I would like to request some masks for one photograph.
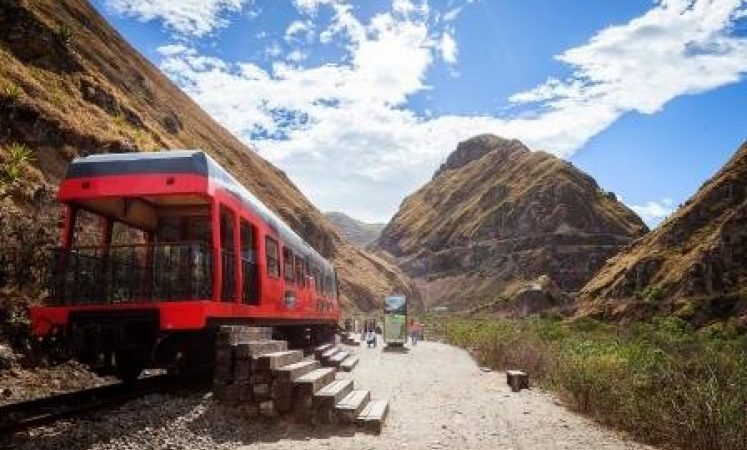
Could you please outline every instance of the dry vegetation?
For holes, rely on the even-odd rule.
[[[727,164],[700,188],[698,192],[658,227],[609,260],[581,291],[581,313],[588,315],[634,319],[652,314],[675,314],[700,326],[725,317],[741,317],[741,326],[747,329],[747,293],[744,288],[747,275],[747,144],[743,144]]]
[[[526,320],[522,321],[455,319],[429,320],[434,332],[443,335],[449,342],[470,349],[481,364],[500,370],[519,368],[526,370],[541,387],[555,391],[571,407],[605,424],[627,431],[642,440],[656,444],[696,450],[747,450],[747,336],[739,335],[733,320],[695,331],[688,323],[675,318],[662,318],[652,322],[620,327],[583,319],[571,323],[548,320]]]

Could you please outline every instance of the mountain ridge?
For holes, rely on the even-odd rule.
[[[658,227],[611,258],[581,290],[579,308],[581,315],[591,315],[624,320],[652,314],[673,314],[699,325],[704,325],[715,319],[736,317],[747,330],[747,198],[747,141],[737,149],[727,163],[699,188],[697,192]]]
[[[358,247],[365,247],[375,241],[379,236],[386,224],[376,223],[366,223],[353,218],[342,212],[334,211],[324,212],[325,217],[341,232],[346,239]]]
[[[430,181],[403,201],[399,210],[384,230],[376,245],[391,256],[403,270],[418,281],[429,305],[452,303],[457,296],[468,298],[467,303],[488,300],[514,287],[516,283],[529,281],[546,274],[568,292],[581,287],[606,258],[648,230],[637,215],[617,200],[614,194],[602,190],[592,178],[569,163],[544,152],[530,150],[518,141],[486,135],[480,135],[460,143]]]

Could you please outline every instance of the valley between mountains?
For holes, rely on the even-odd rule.
[[[747,142],[684,203],[653,231],[615,194],[568,161],[509,137],[481,133],[457,144],[428,182],[406,197],[388,223],[366,224],[339,211],[322,213],[284,173],[219,124],[121,36],[87,0],[0,0],[0,247],[34,269],[32,283],[7,288],[0,282],[0,391],[5,403],[114,382],[73,363],[54,364],[33,347],[27,307],[43,303],[45,250],[57,244],[63,224],[55,193],[73,158],[96,154],[203,149],[336,268],[343,318],[382,319],[385,295],[407,295],[409,318],[424,322],[426,343],[398,354],[357,346],[362,374],[341,374],[340,379],[355,378],[391,397],[393,424],[378,437],[323,427],[298,427],[291,421],[247,419],[240,408],[217,406],[211,392],[193,392],[184,396],[150,396],[127,404],[104,419],[77,418],[15,436],[12,443],[28,448],[296,448],[474,448],[478,449],[561,448],[673,448],[707,450],[747,450]],[[531,389],[509,394],[503,371],[520,368],[531,374]],[[85,221],[79,227],[85,233],[99,224]]]

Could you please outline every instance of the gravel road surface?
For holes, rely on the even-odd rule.
[[[328,426],[314,427],[296,424],[287,419],[251,418],[242,415],[240,410],[216,404],[209,393],[198,393],[179,396],[151,396],[129,403],[114,411],[97,412],[94,417],[76,419],[16,436],[11,442],[0,442],[0,447],[42,449],[162,449],[177,450],[228,449],[232,450],[283,449],[385,450],[394,449],[461,449],[519,450],[552,449],[595,450],[650,449],[571,412],[554,401],[551,396],[535,389],[512,394],[505,382],[505,374],[482,371],[465,351],[437,342],[423,342],[405,352],[390,352],[362,347],[353,347],[362,360],[352,373],[341,373],[339,377],[353,377],[357,388],[370,389],[373,398],[390,400],[390,412],[381,436],[372,435],[346,428]]]

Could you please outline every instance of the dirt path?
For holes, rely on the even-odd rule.
[[[443,344],[432,342],[423,342],[406,353],[382,352],[381,348],[369,350],[365,346],[356,348],[361,358],[359,366],[350,374],[340,375],[354,378],[357,387],[371,390],[373,398],[390,398],[390,413],[381,436],[358,433],[354,436],[336,436],[312,438],[300,446],[306,448],[356,449],[489,449],[493,450],[552,449],[646,449],[650,448],[626,440],[621,436],[571,412],[555,403],[550,396],[535,390],[511,393],[505,382],[505,373],[483,372],[465,351]],[[244,449],[298,449],[299,442],[282,440],[240,447]]]
[[[352,372],[339,375],[354,378],[357,387],[371,390],[373,398],[389,398],[390,413],[382,434],[377,436],[334,426],[309,426],[296,423],[290,419],[246,417],[241,410],[216,403],[208,393],[195,392],[180,396],[149,396],[126,404],[118,409],[66,421],[20,434],[6,443],[0,437],[0,447],[34,450],[59,449],[114,450],[152,449],[165,450],[263,450],[268,449],[303,450],[371,450],[378,449],[437,450],[441,449],[516,450],[556,449],[597,450],[647,449],[568,411],[554,402],[550,396],[535,390],[511,393],[506,385],[504,373],[482,372],[465,351],[439,343],[425,342],[406,353],[393,353],[357,347],[362,363]]]

